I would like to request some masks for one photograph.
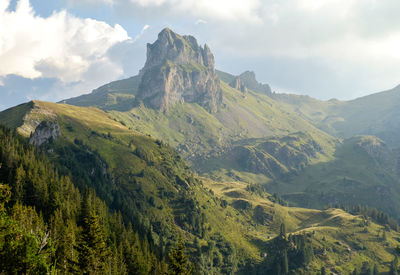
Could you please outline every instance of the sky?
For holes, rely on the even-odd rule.
[[[112,81],[136,75],[145,62],[147,43],[153,43],[162,29],[168,27],[180,34],[189,34],[195,36],[201,44],[207,43],[214,55],[217,69],[237,75],[247,70],[255,71],[258,81],[271,85],[273,91],[308,95],[323,100],[334,98],[347,100],[392,88],[400,84],[400,1],[394,0],[169,0],[0,0],[0,110],[34,99],[56,101],[91,92],[95,88]]]

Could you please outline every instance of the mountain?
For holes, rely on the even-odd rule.
[[[332,135],[343,138],[349,138],[356,135],[373,135],[378,137],[385,141],[390,147],[395,148],[400,147],[400,123],[398,119],[399,115],[400,93],[400,85],[390,90],[347,101],[329,100],[331,101],[319,101],[306,96],[302,96],[279,94],[274,94],[274,98],[283,103],[292,110],[318,127]]]
[[[112,211],[120,211],[125,221],[131,223],[140,234],[145,234],[157,249],[168,249],[177,236],[184,235],[194,261],[199,263],[199,269],[206,273],[210,270],[221,274],[269,269],[278,258],[271,258],[267,261],[258,255],[275,255],[270,245],[277,245],[280,225],[285,223],[290,234],[304,238],[313,248],[314,257],[307,260],[307,272],[314,273],[324,265],[331,271],[350,272],[363,259],[379,265],[381,270],[387,270],[388,263],[392,258],[391,253],[386,250],[386,246],[395,247],[400,234],[393,230],[386,233],[386,242],[382,242],[381,235],[385,227],[370,218],[354,216],[337,209],[315,210],[287,207],[282,200],[265,192],[261,185],[239,182],[217,182],[199,177],[192,173],[173,150],[163,142],[152,139],[126,127],[113,116],[97,109],[34,101],[0,113],[1,121],[15,128],[30,141],[41,140],[40,148],[55,165],[61,174],[69,175],[75,186],[82,190],[91,187]],[[313,148],[307,147],[309,136],[299,133],[284,139],[289,149],[302,137],[303,151],[316,156],[321,149],[317,145]],[[273,154],[277,140],[271,139],[257,144],[257,149]],[[335,260],[338,253],[346,254],[355,261],[339,267],[328,262]],[[296,264],[296,248],[283,241],[283,247],[289,245],[290,257],[293,270],[301,269],[302,264]],[[276,158],[286,165],[285,158],[277,153]],[[195,247],[196,237],[200,243],[201,252]],[[371,154],[376,155],[374,150],[368,149]],[[386,157],[377,155],[378,159]],[[371,254],[372,246],[375,252]],[[253,264],[243,264],[247,261]]]
[[[218,78],[223,73],[214,69],[214,58],[208,46],[200,47],[192,36],[181,36],[168,29],[164,29],[153,44],[148,45],[146,64],[137,76],[105,85],[95,90],[90,94],[63,101],[64,103],[82,106],[95,106],[111,113],[130,128],[163,140],[173,146],[183,155],[185,159],[196,165],[197,160],[203,160],[222,153],[236,141],[246,138],[258,138],[275,135],[283,135],[299,131],[312,132],[321,139],[334,140],[294,113],[283,110],[282,106],[270,98],[270,86],[258,83],[255,78],[255,74],[251,72],[246,72],[237,77],[249,92],[244,94]],[[235,77],[225,73],[225,81],[232,81]],[[130,105],[133,101],[138,104]]]
[[[95,108],[76,107],[68,105],[34,101],[14,108],[0,114],[2,121],[9,121],[30,141],[38,139],[43,141],[39,147],[42,153],[54,164],[61,175],[68,175],[75,186],[80,190],[91,187],[110,210],[120,212],[125,223],[130,223],[141,238],[148,240],[153,253],[164,255],[180,235],[184,238],[190,256],[200,274],[261,273],[266,270],[275,271],[276,262],[280,260],[279,251],[287,248],[291,271],[315,274],[324,266],[333,272],[349,273],[364,261],[377,264],[382,271],[388,270],[388,264],[392,259],[392,249],[397,246],[400,233],[392,229],[386,231],[384,223],[372,217],[353,215],[338,209],[317,210],[288,207],[284,201],[265,192],[261,185],[239,182],[216,182],[191,173],[176,153],[163,142],[155,140],[129,129],[118,121],[113,116]],[[282,239],[279,228],[284,222],[289,233]],[[303,251],[313,252],[306,259],[299,256]],[[7,165],[0,168],[1,176],[6,174]],[[17,115],[21,120],[13,121],[7,117]],[[36,125],[31,135],[25,130]],[[303,242],[305,245],[293,246],[292,242]],[[32,195],[42,190],[38,185]],[[17,190],[14,183],[10,182],[13,190]],[[59,129],[55,135],[51,135],[55,128]],[[7,141],[4,148],[10,148]]]
[[[388,145],[391,157],[386,163],[398,164],[399,156],[394,149],[396,137],[396,108],[389,106],[396,106],[397,89],[348,102],[335,100],[320,101],[307,96],[301,96],[273,93],[267,84],[262,84],[257,81],[253,72],[247,71],[237,76],[210,68],[219,77],[222,94],[222,103],[216,112],[210,112],[199,103],[181,101],[181,103],[169,106],[168,110],[160,111],[143,103],[127,109],[120,107],[130,101],[115,104],[99,103],[97,96],[99,92],[110,97],[127,92],[122,87],[128,87],[129,81],[136,79],[139,85],[132,85],[132,98],[145,92],[141,91],[140,80],[142,72],[150,65],[146,65],[139,75],[130,79],[117,81],[99,88],[91,94],[65,101],[68,103],[88,106],[91,98],[93,104],[107,111],[130,128],[166,142],[175,148],[196,171],[215,180],[239,180],[251,183],[259,182],[265,184],[270,191],[279,192],[295,205],[321,208],[332,202],[350,204],[371,203],[368,199],[350,200],[340,191],[331,196],[336,198],[328,201],[318,197],[314,199],[298,199],[307,193],[309,198],[312,190],[317,193],[329,190],[339,190],[340,181],[329,179],[331,185],[314,184],[312,188],[304,183],[298,184],[301,175],[320,167],[324,167],[325,173],[317,173],[316,182],[324,182],[340,167],[340,178],[354,178],[352,169],[346,169],[336,160],[338,155],[344,160],[354,160],[354,150],[341,150],[349,141],[342,142],[339,138],[348,138],[358,134],[377,135]],[[163,63],[171,49],[176,59],[169,57],[171,66],[181,67],[182,62],[198,60],[196,64],[202,64],[202,50],[194,51],[197,47],[188,47],[183,41],[195,40],[186,36],[180,36],[167,29],[162,31],[153,46],[149,45],[147,64]],[[392,192],[384,203],[376,202],[374,206],[389,212],[396,217],[400,217],[399,212],[389,205],[389,201],[395,201],[399,193],[392,185],[398,182],[398,172],[389,171],[382,166],[372,166],[370,171],[377,175],[386,174],[389,182],[363,172],[364,163],[370,161],[371,156],[365,154],[356,159],[357,163],[344,162],[356,167],[358,172],[357,181],[361,183],[352,192],[369,190],[367,186],[383,183]],[[152,47],[156,47],[161,54],[157,59]],[[293,197],[294,189],[299,194]],[[374,106],[373,102],[381,103]],[[174,44],[185,45],[180,47]],[[353,120],[358,122],[353,125]]]
[[[397,219],[399,219],[400,212],[398,210],[400,206],[400,184],[397,155],[381,140],[372,136],[357,136],[343,141],[336,149],[332,160],[309,166],[290,175],[284,180],[268,183],[268,190],[280,193],[287,200],[297,205],[301,205],[305,207],[319,208],[331,205],[337,205],[339,204],[349,206],[359,204],[377,208]]]
[[[215,71],[214,57],[207,45],[201,48],[193,36],[181,36],[166,28],[160,32],[156,41],[152,44],[147,44],[147,59],[138,76],[108,84],[93,91],[91,95],[86,95],[63,101],[66,103],[81,106],[95,106],[106,109],[126,110],[142,103],[146,106],[158,110],[165,111],[176,104],[185,102],[198,104],[212,113],[216,112],[222,103],[222,95],[220,82]]]
[[[252,235],[243,235],[244,225],[238,225],[235,230],[227,229],[235,223],[236,211],[231,207],[223,208],[219,199],[211,195],[209,191],[202,186],[202,180],[192,173],[176,152],[162,141],[153,139],[129,129],[111,116],[96,108],[75,107],[70,105],[35,101],[17,107],[1,114],[2,122],[9,123],[8,115],[19,113],[20,120],[11,126],[24,136],[33,144],[38,144],[35,140],[41,140],[40,148],[55,165],[60,174],[69,176],[76,187],[83,192],[88,188],[92,188],[111,210],[120,212],[123,219],[152,244],[154,253],[160,253],[171,246],[181,236],[185,236],[186,242],[191,243],[197,238],[206,251],[211,251],[220,257],[237,250],[241,251],[239,256],[225,257],[220,262],[212,264],[212,270],[218,273],[230,273],[222,270],[237,270],[245,259],[256,259],[257,252],[260,248],[251,243]],[[201,268],[206,268],[211,260],[205,253]],[[51,135],[56,124],[58,130],[56,135]],[[197,254],[195,249],[192,257],[202,256]],[[213,247],[207,245],[214,241]],[[33,127],[32,135],[28,130]],[[224,219],[228,212],[230,217]]]
[[[88,221],[91,213],[75,205],[103,205],[96,208],[107,244],[123,269],[134,274],[162,273],[166,271],[169,253],[185,248],[196,274],[278,274],[285,262],[292,274],[320,274],[322,267],[333,274],[350,274],[356,267],[366,274],[373,264],[386,273],[398,250],[400,235],[397,223],[400,219],[399,154],[395,144],[384,138],[357,134],[371,128],[394,135],[386,124],[367,120],[362,113],[368,107],[374,115],[387,112],[389,106],[396,106],[396,91],[379,94],[374,98],[360,99],[353,102],[319,101],[309,97],[272,93],[268,85],[259,83],[251,71],[237,76],[215,70],[213,56],[208,46],[200,47],[193,36],[181,36],[165,28],[153,44],[148,45],[147,60],[139,75],[107,84],[86,95],[66,100],[59,104],[39,101],[33,101],[0,112],[0,124],[12,128],[0,141],[0,180],[11,187],[12,202],[27,197],[22,203],[37,207],[38,213],[48,205],[58,207],[60,193],[52,191],[55,179],[29,178],[36,173],[28,172],[26,181],[19,180],[23,174],[18,163],[10,165],[18,154],[9,144],[17,139],[22,145],[18,152],[28,151],[24,168],[29,172],[31,149],[54,166],[40,170],[54,171],[54,177],[67,177],[80,195],[92,192],[96,199],[82,200],[75,198],[73,203],[61,202],[69,207],[60,209],[67,214],[71,204],[75,210],[69,217],[75,223],[72,232],[80,236],[84,231],[85,217]],[[358,117],[366,122],[348,129],[339,123],[349,123]],[[44,216],[43,223],[53,229],[53,212]],[[126,231],[136,236],[123,242],[117,237]],[[58,252],[65,264],[57,264],[57,270],[66,270],[68,264],[62,252]],[[0,202],[0,213],[13,213],[9,206]],[[69,251],[78,261],[79,249],[68,246]],[[121,221],[104,222],[109,212]],[[388,113],[389,121],[394,121],[395,107]],[[386,99],[393,102],[374,107],[372,101],[384,103]],[[141,250],[142,256],[124,258]],[[142,257],[140,263],[152,263],[141,267],[134,261]],[[21,217],[10,214],[9,218],[21,222]],[[36,198],[46,198],[44,203],[36,203]],[[60,233],[49,236],[59,241]],[[5,243],[0,233],[0,247]],[[50,267],[52,257],[46,257]],[[135,244],[123,246],[127,241]]]

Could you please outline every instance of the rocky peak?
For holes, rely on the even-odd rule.
[[[147,59],[144,67],[140,72],[141,79],[137,100],[141,101],[147,106],[164,111],[167,110],[170,105],[181,102],[197,103],[208,109],[211,112],[215,112],[222,102],[222,92],[220,87],[220,83],[215,72],[215,68],[214,57],[210,49],[207,45],[199,46],[196,39],[192,36],[187,35],[181,36],[166,28],[159,33],[158,38],[154,43],[147,45]]]
[[[233,85],[236,83],[231,83],[231,86],[243,92],[244,88],[251,90],[255,92],[262,93],[270,96],[272,93],[270,86],[268,84],[264,84],[260,83],[256,80],[256,76],[254,72],[252,71],[246,71],[241,74],[235,78],[234,82],[240,83],[241,86],[238,88]],[[235,80],[239,78],[239,81]]]
[[[252,71],[246,71],[239,75],[240,78],[249,83],[252,83],[256,85],[257,84],[259,84],[257,80],[256,81],[256,76],[254,72]]]
[[[168,61],[176,64],[183,65],[194,62],[204,66],[214,72],[214,57],[206,44],[204,47],[199,46],[195,37],[188,35],[180,36],[168,28],[165,28],[159,33],[158,38],[153,44],[147,43],[147,59],[144,68],[140,71],[143,73],[151,68],[162,64]]]

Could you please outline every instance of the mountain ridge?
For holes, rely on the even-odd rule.
[[[313,98],[273,93],[268,85],[259,83],[253,72],[247,71],[237,76],[215,70],[213,56],[208,46],[200,47],[193,36],[181,36],[165,28],[153,44],[149,44],[146,64],[138,76],[102,85],[91,94],[64,101],[89,107],[33,101],[0,112],[0,123],[14,129],[55,165],[61,175],[68,175],[79,190],[93,189],[111,211],[120,211],[121,218],[131,223],[141,237],[149,241],[152,252],[165,258],[172,244],[182,237],[191,261],[196,263],[196,272],[203,274],[263,274],[267,271],[276,275],[286,255],[292,274],[320,274],[322,266],[334,274],[346,274],[376,263],[383,272],[389,271],[389,266],[400,247],[398,225],[391,217],[400,220],[400,154],[396,147],[398,88],[389,92],[348,102],[334,100],[321,102]],[[18,183],[5,178],[18,194]],[[0,173],[9,174],[0,164]]]

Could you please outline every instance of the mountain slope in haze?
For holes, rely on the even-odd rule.
[[[348,101],[341,101],[335,100],[325,101],[321,101],[305,96],[278,94],[274,94],[275,99],[287,105],[290,109],[309,121],[319,128],[335,136],[345,138],[349,138],[356,135],[373,135],[378,137],[385,141],[390,147],[395,148],[400,147],[400,123],[398,119],[400,115],[399,107],[400,103],[400,85],[390,90],[373,94],[352,100]]]
[[[348,138],[355,135],[374,135],[382,139],[390,146],[395,148],[400,147],[400,120],[399,122],[400,112],[399,108],[400,102],[400,85],[392,89],[384,92],[378,93],[363,97],[350,101],[334,110],[332,112],[337,114],[345,119],[341,122],[336,122],[333,126],[336,130],[338,135]]]
[[[365,261],[379,266],[380,270],[387,272],[400,236],[394,229],[386,232],[386,241],[382,242],[382,233],[386,228],[365,217],[351,215],[340,210],[329,209],[324,211],[286,207],[274,202],[275,198],[263,191],[262,187],[241,182],[218,183],[204,178],[200,178],[191,172],[173,150],[161,141],[156,141],[126,127],[112,116],[98,109],[35,101],[0,113],[0,121],[12,123],[27,139],[34,140],[42,137],[47,139],[40,146],[41,150],[55,163],[62,174],[69,174],[79,189],[92,187],[111,209],[120,211],[125,220],[130,221],[139,231],[141,237],[146,236],[164,255],[177,236],[183,235],[193,262],[197,263],[200,274],[229,274],[233,272],[246,273],[273,268],[272,263],[261,255],[268,254],[272,262],[280,259],[270,248],[277,243],[289,245],[291,268],[295,274],[316,274],[324,265],[328,270],[350,273],[355,267],[360,268]],[[294,236],[288,237],[305,241],[312,250],[314,255],[305,262],[300,261],[295,254],[300,252],[288,242],[279,241],[279,228],[282,223],[287,224],[287,230]],[[59,131],[53,132],[53,125],[58,125]],[[10,117],[22,118],[17,122]],[[33,127],[32,135],[26,130]]]

